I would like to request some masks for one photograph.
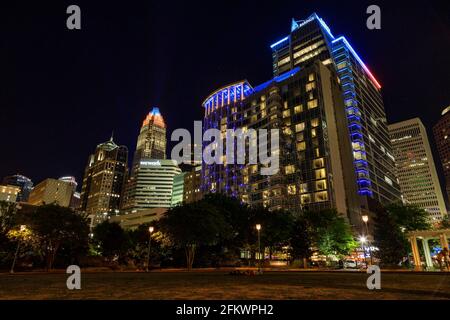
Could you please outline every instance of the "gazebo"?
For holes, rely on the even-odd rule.
[[[425,256],[425,261],[427,268],[433,267],[430,250],[428,242],[432,239],[439,239],[442,248],[449,248],[448,239],[450,236],[450,229],[443,229],[439,230],[432,230],[416,231],[408,232],[407,235],[409,241],[411,245],[414,261],[416,271],[417,270],[422,270],[422,266],[419,251],[417,240],[420,239],[422,243],[423,249]]]

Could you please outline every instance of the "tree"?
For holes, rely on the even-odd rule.
[[[174,246],[185,249],[187,267],[190,271],[193,265],[196,249],[200,245],[210,246],[215,245],[224,239],[230,239],[233,235],[231,226],[220,212],[213,206],[209,206],[204,200],[199,202],[178,206],[167,211],[165,215],[160,219],[159,224],[161,230],[169,236]]]
[[[305,218],[307,219],[312,237],[313,243],[320,254],[327,256],[327,258],[338,255],[347,255],[358,246],[353,237],[351,229],[349,225],[343,217],[334,209],[327,209],[319,211],[309,211],[305,213]]]
[[[102,255],[108,259],[112,259],[116,257],[120,259],[121,257],[126,251],[128,247],[128,239],[127,235],[120,225],[119,223],[113,222],[105,221],[97,225],[96,225],[93,231],[93,238],[94,242],[98,247]]]
[[[394,203],[386,206],[386,210],[396,224],[402,229],[406,231],[424,230],[428,230],[431,226],[428,220],[428,213],[423,209],[415,205],[398,203]]]
[[[438,227],[440,229],[450,229],[450,215],[446,214],[443,218]]]
[[[376,205],[373,210],[376,214],[374,220],[374,244],[378,249],[374,254],[381,260],[381,264],[388,265],[396,265],[408,254],[406,249],[408,244],[403,232],[402,232],[401,228],[394,217],[384,208],[380,205]]]
[[[39,206],[32,214],[21,214],[18,219],[19,224],[23,224],[32,231],[34,240],[38,242],[41,250],[43,253],[47,270],[52,269],[57,254],[60,249],[68,251],[71,256],[82,255],[87,247],[89,228],[87,217],[74,212],[72,209],[59,206],[55,204]]]
[[[303,213],[296,213],[293,218],[293,225],[291,231],[290,239],[289,241],[291,258],[296,259],[303,259],[304,263],[304,267],[306,267],[306,260],[312,255],[311,249],[312,243],[311,234],[308,226],[308,222]]]

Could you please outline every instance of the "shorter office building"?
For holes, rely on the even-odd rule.
[[[71,202],[74,191],[74,186],[72,183],[55,179],[49,178],[36,185],[30,194],[28,203],[32,205],[36,205],[38,206],[46,204],[56,204],[60,206],[66,207],[70,207]]]
[[[133,213],[127,214],[122,215],[112,216],[109,221],[111,222],[115,222],[120,224],[122,228],[127,229],[136,229],[139,225],[146,224],[156,220],[160,219],[168,209],[166,208],[150,208],[152,209],[141,210]]]
[[[16,202],[19,194],[21,190],[20,187],[11,185],[0,185],[0,201],[12,202]]]
[[[426,130],[423,124],[419,118],[416,118],[389,125],[388,127],[396,161],[396,167],[397,175],[405,203],[414,204],[428,212],[431,222],[435,222],[440,221],[447,212],[435,165]]]
[[[5,185],[16,186],[20,188],[20,192],[17,196],[17,202],[27,202],[28,200],[29,195],[33,188],[33,182],[29,178],[19,174],[15,174],[17,175],[8,176],[3,179],[3,185]]]
[[[170,208],[172,205],[172,198],[174,182],[174,177],[181,173],[181,170],[178,166],[176,160],[154,159],[150,159],[142,158],[139,163],[135,163],[133,174],[128,181],[124,196],[124,200],[122,208],[122,214],[128,214],[153,208]]]

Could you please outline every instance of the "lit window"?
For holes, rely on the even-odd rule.
[[[288,109],[289,110],[284,110],[282,115],[284,119],[285,118],[290,116],[290,110]]]
[[[308,188],[307,183],[303,183],[301,184],[300,185],[300,193],[306,193],[308,192]]]
[[[308,109],[312,109],[317,107],[318,106],[318,102],[317,99],[312,100],[307,102]]]
[[[320,180],[315,182],[315,190],[317,191],[326,190],[327,188],[327,184],[326,180]]]
[[[291,135],[292,133],[292,131],[290,127],[287,127],[283,129],[283,133],[286,135]]]
[[[287,190],[288,194],[291,195],[295,195],[297,193],[296,186],[295,184],[290,184],[292,185],[288,185]]]
[[[306,88],[306,92],[308,92],[312,90],[316,87],[315,82],[312,82],[307,84],[306,83],[305,90]]]
[[[298,133],[296,135],[296,140],[299,142],[304,141],[304,133],[302,132]]]
[[[326,171],[324,168],[322,169],[315,170],[315,178],[317,179],[321,179],[326,178]]]
[[[313,162],[313,166],[315,169],[324,167],[324,159],[322,158],[318,158],[320,159],[315,159]]]
[[[310,75],[309,73],[308,79],[309,81],[313,81],[315,78],[315,76],[312,72]]]
[[[294,113],[297,114],[302,112],[303,111],[303,107],[302,105],[298,105],[294,107]]]
[[[313,138],[317,136],[317,132],[315,128],[314,128],[312,129],[311,130],[311,137]]]
[[[319,125],[319,119],[317,118],[313,119],[311,121],[311,127],[318,127]]]
[[[321,191],[323,192],[319,192],[315,193],[315,202],[321,202],[328,201],[328,192],[326,191]]]
[[[299,123],[295,125],[295,131],[298,132],[303,131],[305,128],[305,123],[303,122],[301,123]]]
[[[301,196],[301,204],[309,204],[311,201],[311,195],[309,194],[304,194],[302,195]]]
[[[285,166],[285,174],[291,174],[295,173],[295,166],[293,165],[287,165],[289,166]]]
[[[306,144],[303,140],[303,142],[297,143],[297,151],[304,151],[306,148]]]

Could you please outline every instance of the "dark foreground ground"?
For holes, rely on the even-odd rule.
[[[259,276],[232,276],[225,272],[198,272],[178,272],[127,273],[123,272],[82,273],[81,290],[68,290],[66,286],[67,275],[63,273],[55,274],[0,274],[0,299],[450,299],[450,273],[423,274],[419,273],[381,273],[381,290],[369,291],[366,286],[367,274],[355,272],[267,272]]]

